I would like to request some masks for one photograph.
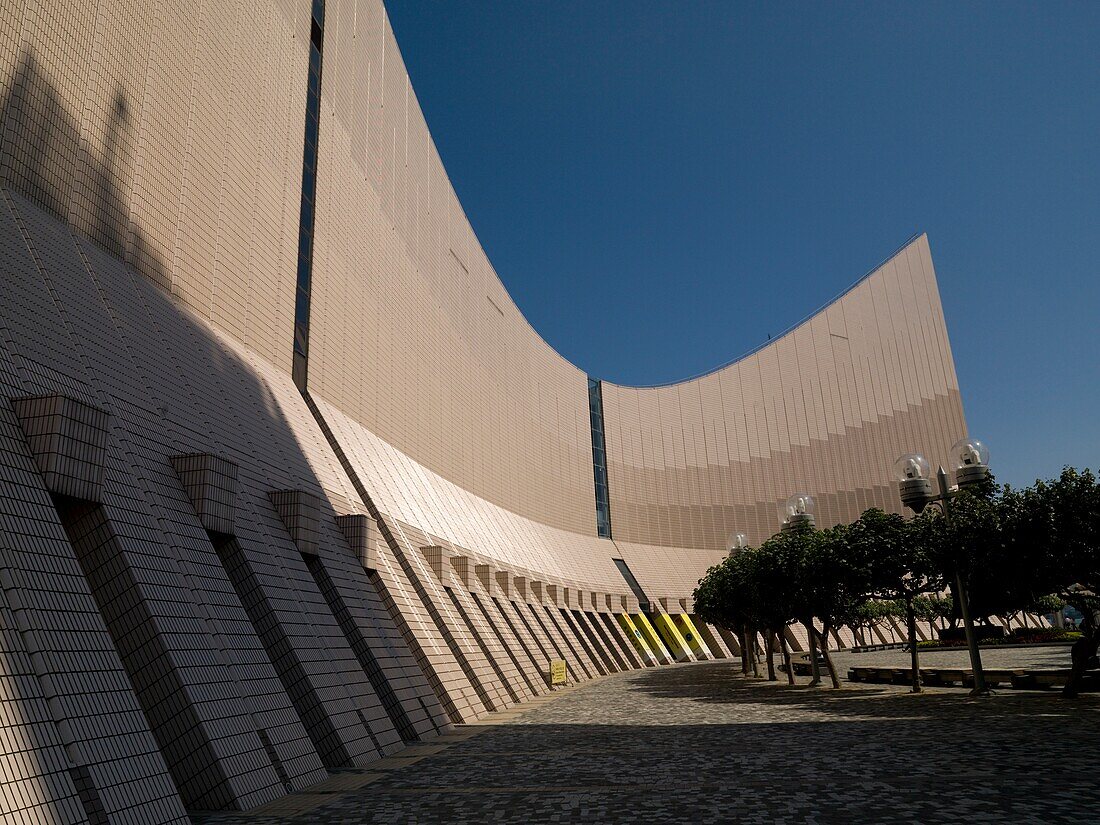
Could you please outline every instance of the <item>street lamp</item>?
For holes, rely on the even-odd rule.
[[[748,547],[748,538],[746,534],[741,532],[735,532],[730,534],[727,540],[727,549],[729,557],[735,556],[743,550]]]
[[[812,529],[815,525],[814,512],[814,499],[807,493],[797,493],[788,498],[783,508],[782,531],[788,531],[805,528]]]
[[[989,450],[982,441],[970,438],[959,440],[951,449],[952,463],[958,488],[954,491],[948,488],[946,471],[941,465],[936,472],[939,494],[934,494],[929,476],[931,466],[921,454],[911,453],[902,456],[894,463],[894,470],[899,486],[899,494],[905,506],[919,514],[929,503],[938,502],[945,518],[950,520],[950,499],[957,495],[960,489],[972,488],[989,478]],[[974,686],[970,695],[988,695],[989,691],[985,679],[967,595],[961,573],[956,569],[956,590],[974,677]]]
[[[990,473],[988,465],[989,459],[989,451],[984,443],[976,439],[961,439],[951,447],[952,463],[955,474],[956,483],[962,488],[982,483],[989,478]]]
[[[899,458],[894,465],[894,473],[899,485],[899,492],[903,504],[919,514],[932,498],[932,488],[930,478],[930,464],[922,455],[914,453],[907,453]]]

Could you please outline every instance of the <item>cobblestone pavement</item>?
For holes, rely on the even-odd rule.
[[[739,679],[736,664],[719,662],[632,672],[590,683],[527,710],[502,715],[495,724],[463,728],[441,744],[417,746],[370,769],[337,775],[329,783],[270,806],[267,812],[196,817],[196,821],[221,825],[312,823],[693,823],[1044,823],[1096,823],[1100,788],[1093,775],[1100,760],[1100,697],[1069,701],[1039,693],[1003,692],[987,699],[970,699],[963,691],[933,690],[916,697],[894,686],[847,686],[838,692]]]
[[[1023,647],[981,648],[982,666],[989,669],[1030,669],[1053,670],[1071,667],[1070,645],[1053,645],[1048,646]],[[849,667],[859,666],[872,667],[910,667],[909,651],[900,649],[856,653],[846,652],[833,653],[835,663],[843,676]],[[935,668],[970,668],[969,654],[966,647],[937,651],[920,651],[920,663],[922,667]]]

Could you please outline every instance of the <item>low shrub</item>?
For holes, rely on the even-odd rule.
[[[1005,638],[1005,631],[1003,627],[996,625],[987,625],[977,624],[974,629],[979,642],[1000,641]],[[945,644],[952,642],[960,641],[965,645],[965,629],[961,626],[953,628],[945,628],[939,631],[939,640]]]
[[[1083,635],[1079,632],[1060,630],[1056,628],[1016,628],[1007,637],[979,638],[979,646],[1011,644],[1036,644],[1077,641]],[[965,635],[960,638],[953,638],[937,640],[922,641],[918,643],[918,649],[953,648],[961,648],[966,647]]]
[[[966,647],[966,643],[965,639],[952,639],[944,641],[938,640],[930,640],[918,642],[918,649],[936,649],[962,647]]]
[[[1054,628],[1016,628],[1009,635],[1009,641],[1016,643],[1032,643],[1073,641],[1081,637],[1081,633]]]

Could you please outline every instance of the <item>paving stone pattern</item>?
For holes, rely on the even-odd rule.
[[[1006,692],[978,701],[957,690],[932,690],[917,697],[893,686],[848,686],[836,691],[741,680],[735,663],[718,662],[632,672],[590,682],[557,697],[542,698],[441,739],[436,746],[418,746],[364,770],[340,773],[324,785],[249,814],[196,816],[196,822],[218,825],[314,823],[668,823],[1087,823],[1100,811],[1100,786],[1075,772],[1100,753],[1100,699],[1088,698],[1071,702],[1043,694]]]

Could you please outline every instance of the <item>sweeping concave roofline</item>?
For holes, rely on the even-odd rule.
[[[838,302],[896,257],[912,244],[924,236],[925,232],[916,232],[886,257],[862,275],[842,291],[771,338],[714,367],[681,379],[651,384],[621,384],[611,381],[602,382],[627,389],[654,389],[675,386],[689,383],[721,371],[742,361],[778,342],[812,320],[830,307]]]
[[[911,235],[888,255],[873,266],[843,290],[769,339],[712,368],[682,378],[664,382],[633,384],[600,379],[602,383],[626,389],[657,389],[687,384],[729,368],[780,341],[838,302],[918,240],[926,235],[919,230]],[[589,373],[563,354],[541,334],[518,305],[494,267],[490,264],[492,271],[520,316],[535,335],[561,359],[579,371]]]

